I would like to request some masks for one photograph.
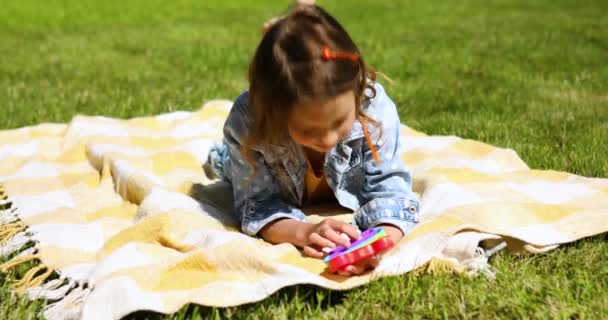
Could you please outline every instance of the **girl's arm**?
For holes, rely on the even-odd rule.
[[[268,224],[260,231],[259,235],[267,241],[275,244],[282,243],[291,243],[298,247],[305,247],[308,243],[307,239],[308,237],[308,230],[311,224],[309,223],[291,219],[279,219]]]
[[[377,163],[373,158],[370,148],[365,143],[363,163],[365,176],[361,194],[362,198],[368,200],[355,212],[355,221],[362,230],[370,227],[387,225],[400,229],[403,234],[407,234],[418,222],[419,203],[412,189],[412,175],[401,159],[400,122],[396,107],[380,85],[376,84],[376,97],[372,99],[368,114],[382,125],[381,138],[378,130],[369,124],[369,131],[377,134],[372,140],[377,142],[377,151],[381,161]],[[388,233],[396,237],[397,233],[389,228]]]
[[[292,219],[300,221],[306,220],[303,212],[283,201],[278,184],[268,167],[262,153],[251,149],[251,156],[255,164],[255,170],[242,153],[242,145],[248,133],[250,118],[248,108],[248,93],[244,93],[236,100],[224,125],[224,142],[227,148],[228,159],[223,170],[228,175],[227,179],[231,181],[234,199],[235,213],[241,224],[242,232],[255,237],[267,224],[279,219]]]
[[[321,258],[325,254],[320,250],[323,248],[334,248],[338,245],[346,246],[350,245],[349,240],[341,236],[340,233],[345,233],[352,238],[359,239],[359,232],[350,224],[329,218],[315,224],[289,219],[284,219],[276,220],[268,224],[260,231],[260,235],[267,241],[274,243],[290,243],[303,249],[305,255],[312,257]]]

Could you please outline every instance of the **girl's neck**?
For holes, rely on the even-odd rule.
[[[324,153],[305,147],[303,147],[303,149],[308,159],[316,159],[320,158],[322,159],[324,158],[326,153]]]
[[[323,168],[324,163],[325,153],[323,153],[304,147],[303,147],[306,157],[312,168],[315,173],[321,172]]]

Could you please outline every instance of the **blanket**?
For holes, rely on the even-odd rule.
[[[178,112],[126,120],[95,116],[77,116],[68,124],[44,124],[0,132],[0,255],[5,257],[0,271],[6,272],[26,262],[33,267],[12,285],[16,292],[50,301],[43,314],[49,319],[117,319],[140,309],[172,314],[188,303],[219,307],[232,306],[262,300],[283,287],[304,283],[339,290],[350,289],[384,276],[402,274],[413,270],[442,271],[493,276],[486,260],[490,254],[506,246],[513,253],[537,253],[553,249],[561,244],[608,231],[608,179],[588,178],[562,172],[531,170],[514,151],[452,136],[429,136],[403,125],[401,131],[404,151],[403,159],[413,173],[413,187],[420,200],[420,223],[384,256],[375,270],[359,276],[345,277],[328,273],[322,260],[304,257],[297,248],[289,244],[272,245],[260,239],[241,234],[232,206],[230,184],[207,178],[202,168],[211,145],[222,138],[222,126],[231,105],[230,101],[216,100],[208,103],[196,112]],[[329,215],[348,220],[353,213],[327,208],[308,208],[309,221],[318,221]]]

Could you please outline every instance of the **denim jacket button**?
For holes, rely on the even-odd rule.
[[[416,206],[410,205],[412,206],[409,206],[408,210],[413,216],[413,218],[414,222],[418,223],[419,221],[419,217],[418,210]]]

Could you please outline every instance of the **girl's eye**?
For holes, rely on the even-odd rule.
[[[316,134],[317,133],[313,130],[304,130],[306,131],[301,131],[301,134],[308,137],[314,137]]]
[[[339,129],[344,125],[345,121],[342,121],[335,123],[333,129],[337,130],[338,129]]]
[[[338,129],[342,127],[347,120],[348,116],[349,115],[345,115],[333,123],[333,129]]]
[[[323,137],[329,133],[330,131],[334,131],[332,130],[322,130],[324,131],[316,130],[310,130],[303,133],[304,135],[305,136],[309,138],[318,138]]]

